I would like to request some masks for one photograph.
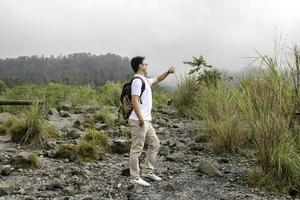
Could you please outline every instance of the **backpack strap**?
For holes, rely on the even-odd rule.
[[[136,77],[132,78],[132,79],[130,83],[130,86],[132,84],[133,80],[138,79],[140,79],[142,82],[141,94],[140,94],[139,98],[141,105],[142,103],[141,97],[143,93],[145,90],[145,84],[144,80],[140,77]]]

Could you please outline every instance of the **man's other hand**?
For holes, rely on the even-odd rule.
[[[175,73],[175,68],[174,67],[170,67],[168,70],[169,73]]]

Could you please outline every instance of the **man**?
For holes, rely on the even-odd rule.
[[[142,152],[145,141],[148,145],[148,149],[146,153],[145,163],[144,168],[142,174],[143,177],[147,177],[157,181],[161,180],[161,178],[154,174],[154,166],[156,159],[156,157],[160,147],[159,140],[153,127],[151,123],[152,119],[151,113],[152,107],[152,93],[151,88],[152,84],[156,84],[160,82],[166,78],[170,73],[175,73],[175,69],[176,68],[172,67],[167,71],[154,78],[146,78],[148,73],[148,65],[144,61],[145,57],[138,56],[131,59],[131,65],[134,71],[137,78],[132,81],[131,89],[131,93],[132,97],[131,102],[133,106],[133,110],[129,117],[129,121],[131,128],[132,146],[131,146],[129,163],[130,173],[130,182],[146,186],[150,186],[151,185],[140,177],[139,163],[139,159],[138,159]],[[145,85],[145,89],[141,96],[142,88],[142,79]]]

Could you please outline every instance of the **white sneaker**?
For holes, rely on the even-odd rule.
[[[130,180],[130,183],[135,184],[139,184],[145,186],[150,186],[150,184],[142,179],[143,178],[138,177],[138,178]]]
[[[159,181],[162,179],[156,175],[152,172],[150,173],[143,173],[142,176],[149,178],[153,179],[151,180]]]

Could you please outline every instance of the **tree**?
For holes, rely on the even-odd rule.
[[[223,74],[217,69],[213,68],[213,66],[212,65],[208,65],[202,56],[199,56],[199,58],[193,57],[193,61],[185,61],[182,63],[187,64],[193,67],[188,74],[196,74],[196,79],[198,84],[203,84],[207,86],[207,87],[214,86],[216,87],[217,85],[222,79]]]

